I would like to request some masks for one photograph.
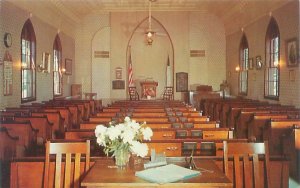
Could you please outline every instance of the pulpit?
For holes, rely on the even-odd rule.
[[[143,81],[145,82],[140,82],[141,88],[142,99],[143,98],[147,98],[147,96],[151,96],[149,97],[154,98],[156,97],[156,87],[158,86],[158,82],[152,81]]]

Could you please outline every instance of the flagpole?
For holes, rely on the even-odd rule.
[[[129,46],[129,57],[128,72],[128,86],[130,87],[134,86],[133,79],[133,70],[132,66],[131,51],[131,46]]]

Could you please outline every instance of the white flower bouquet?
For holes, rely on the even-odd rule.
[[[131,153],[141,157],[145,157],[148,152],[148,147],[146,143],[142,143],[142,140],[151,140],[153,133],[150,127],[145,127],[146,123],[141,124],[141,125],[134,120],[132,120],[128,117],[125,117],[124,122],[116,125],[111,125],[107,127],[103,125],[98,125],[95,130],[95,135],[97,138],[97,142],[99,145],[104,147],[104,152],[108,155],[109,153],[113,153],[113,156],[116,156],[118,152],[122,151],[123,152],[131,152]]]

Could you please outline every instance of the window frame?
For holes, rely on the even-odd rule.
[[[21,50],[20,48],[21,54],[21,70],[20,68],[21,74],[21,103],[25,103],[29,102],[37,100],[36,99],[36,89],[37,85],[36,80],[36,63],[35,65],[36,59],[36,38],[33,26],[29,18],[24,24],[22,29],[21,36]],[[27,97],[23,97],[23,94],[25,85],[23,80],[25,80],[25,70],[29,70],[31,74],[31,80],[30,84],[31,96]],[[27,49],[26,45],[23,44],[23,41],[27,43],[27,45],[29,41],[30,51],[29,53],[25,50],[25,52],[22,50],[25,49]],[[27,60],[23,61],[25,57],[25,59],[30,59],[29,65],[25,67],[23,63],[24,62],[26,62],[26,66],[28,64]]]
[[[278,25],[275,19],[272,17],[268,25],[265,40],[265,58],[266,62],[265,65],[266,65],[264,73],[264,98],[278,101],[280,96],[280,68],[279,64],[280,60],[280,33]],[[274,95],[271,95],[269,91],[271,82],[276,82],[275,87],[276,90]],[[277,71],[277,75],[274,80],[270,80],[272,72],[272,68],[273,69]],[[274,41],[277,37],[277,49],[273,50],[272,50],[275,45]],[[278,64],[276,67],[274,64],[275,61],[271,61],[277,57]]]
[[[245,34],[243,33],[240,43],[239,50],[239,66],[240,68],[238,78],[238,91],[239,95],[247,96],[248,94],[248,79],[249,53],[249,47],[247,38]],[[243,89],[243,83],[245,84],[246,88],[246,90],[245,91],[241,90]],[[243,80],[243,76],[245,73],[246,78],[247,79]],[[245,51],[246,49],[247,53],[246,55]]]
[[[59,35],[60,34],[57,34],[54,40],[53,47],[53,97],[59,97],[63,95],[63,80],[62,63],[62,50],[61,41]],[[55,86],[56,88],[55,81],[55,75],[56,73],[60,75],[59,78],[59,82],[58,80],[59,86],[60,94],[56,94],[55,91]],[[56,64],[55,66],[56,56],[56,52],[54,51],[58,51],[59,52],[58,57],[59,62],[58,63],[58,70],[56,70]]]

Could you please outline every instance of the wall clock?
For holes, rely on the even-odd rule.
[[[8,49],[12,44],[12,37],[10,33],[5,33],[4,38],[4,44]]]

